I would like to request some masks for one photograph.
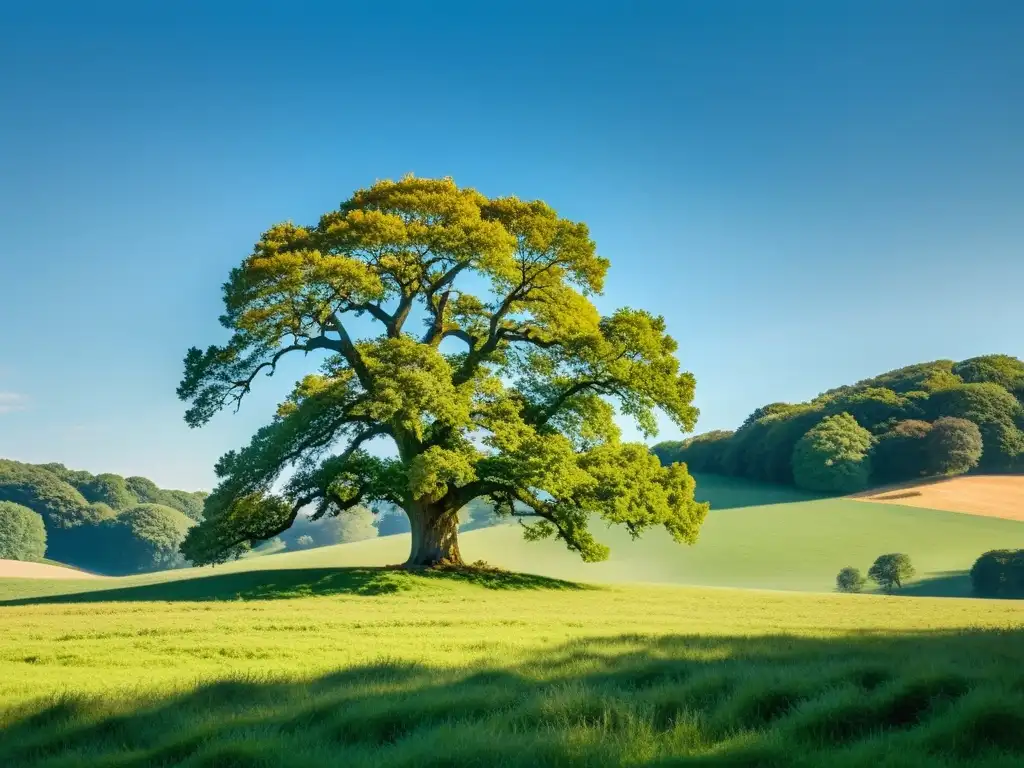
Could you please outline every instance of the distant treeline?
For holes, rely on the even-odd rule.
[[[28,515],[39,515],[45,534],[45,554],[48,558],[104,574],[124,574],[182,566],[186,564],[177,549],[189,528],[201,520],[206,493],[162,489],[145,477],[125,477],[106,473],[97,475],[56,464],[35,465],[0,459],[0,502],[6,502],[5,520],[16,520],[28,530]],[[26,560],[38,555],[36,535],[32,534],[32,547],[24,543],[21,558],[11,543],[4,555]],[[22,508],[16,517],[14,505]]]
[[[819,491],[850,493],[870,486],[975,470],[987,473],[1024,473],[1024,362],[1009,355],[988,355],[958,362],[943,360],[913,365],[826,392],[807,403],[772,403],[756,409],[737,430],[708,432],[682,441],[662,442],[651,448],[663,463],[685,462],[691,471],[707,472],[791,485]]]

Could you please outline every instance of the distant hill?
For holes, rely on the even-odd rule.
[[[187,530],[201,520],[205,493],[160,488],[151,480],[139,476],[128,477],[107,473],[96,475],[54,463],[39,466],[0,458],[0,500],[22,505],[42,517],[47,537],[47,558],[101,573],[114,574],[132,573],[186,565],[176,551]]]
[[[1008,355],[994,354],[959,361],[942,360],[912,365],[825,392],[807,403],[771,403],[758,408],[734,431],[713,431],[681,441],[662,442],[651,448],[663,463],[686,462],[692,471],[714,473],[844,494],[879,485],[918,480],[924,477],[968,471],[989,474],[1024,473],[1024,361]]]

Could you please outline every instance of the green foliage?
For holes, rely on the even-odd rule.
[[[933,423],[929,432],[924,440],[928,459],[928,469],[931,474],[953,475],[962,474],[977,466],[982,455],[983,447],[982,435],[977,425],[972,421],[950,417],[943,417]]]
[[[969,420],[978,425],[981,431],[984,448],[979,468],[984,471],[997,472],[1014,471],[1024,450],[1024,435],[1017,426],[1024,416],[1024,408],[1016,397],[998,384],[985,382],[968,384],[939,392],[929,398],[927,406],[932,418],[951,417]]]
[[[996,354],[972,358],[961,362],[952,369],[965,383],[991,383],[996,384],[1009,391],[1018,393],[1024,390],[1024,362],[1012,356],[1000,354]]]
[[[892,429],[881,436],[872,451],[873,480],[878,483],[892,483],[912,480],[928,475],[930,468],[928,436],[933,426],[929,423],[919,420],[905,420],[894,425]]]
[[[46,531],[41,515],[26,507],[9,501],[0,501],[0,559],[31,561],[41,560],[46,553]]]
[[[889,594],[896,589],[902,588],[905,582],[914,576],[915,570],[908,555],[901,553],[893,553],[879,556],[868,571],[868,577],[874,581]]]
[[[76,486],[85,498],[92,503],[104,503],[116,511],[126,509],[139,503],[139,499],[128,487],[124,478],[118,475],[106,473],[90,477]]]
[[[145,503],[121,512],[115,518],[102,522],[99,534],[102,538],[103,551],[93,553],[92,567],[102,572],[115,575],[145,572],[186,566],[186,562],[178,552],[188,530],[196,524],[176,509],[160,505]]]
[[[320,370],[300,380],[271,423],[258,431],[247,447],[226,454],[217,464],[218,486],[205,502],[203,523],[189,534],[182,550],[196,563],[221,562],[288,528],[306,506],[319,518],[365,504],[399,506],[417,521],[409,564],[460,563],[455,522],[458,511],[477,498],[487,500],[499,515],[537,518],[524,532],[530,540],[555,536],[588,561],[608,555],[588,531],[592,517],[624,526],[633,534],[661,525],[679,542],[693,542],[707,509],[692,499],[693,484],[683,467],[661,467],[641,445],[622,444],[615,411],[633,420],[645,435],[654,435],[659,411],[685,431],[695,425],[694,376],[680,369],[664,320],[641,310],[621,309],[601,318],[590,297],[601,291],[609,262],[598,254],[585,225],[562,218],[544,202],[488,197],[447,180],[408,177],[363,188],[312,226],[281,224],[269,228],[225,283],[223,325],[232,333],[225,345],[189,349],[178,394],[187,403],[186,422],[199,427],[225,406],[239,405],[260,373],[271,375],[285,355],[325,354]],[[353,339],[346,324],[353,315],[376,320],[377,335]],[[364,441],[388,439],[396,455],[382,459],[362,449]],[[295,472],[280,494],[275,494],[280,476]],[[421,315],[424,328],[414,331],[406,320]]]
[[[1014,550],[1003,549],[986,552],[977,559],[970,572],[970,576],[974,593],[979,596],[992,598],[1005,597],[1024,598],[1024,549]]]
[[[830,414],[846,413],[850,415],[861,425],[874,434],[881,434],[898,421],[916,417],[922,414],[915,398],[900,395],[890,389],[870,387],[817,400]]]
[[[684,441],[666,441],[655,445],[650,449],[663,465],[681,462],[685,462],[690,471],[713,473],[724,473],[725,452],[734,433],[730,431],[718,430],[692,437]]]
[[[869,452],[872,446],[872,438],[869,432],[860,426],[852,416],[844,413],[828,417],[807,432],[794,447],[792,461],[794,478],[798,487],[823,492],[849,493],[861,490],[867,486],[870,475]]]
[[[845,593],[858,593],[862,591],[866,583],[866,579],[857,568],[847,566],[841,569],[836,578],[836,587],[837,591]]]
[[[854,384],[831,389],[806,404],[773,403],[756,409],[733,435],[721,431],[657,445],[652,449],[664,464],[683,461],[692,469],[785,484],[795,483],[790,462],[797,441],[824,417],[847,413],[878,439],[871,453],[871,484],[907,481],[935,473],[929,459],[926,436],[935,420],[946,418],[967,419],[979,427],[984,448],[976,469],[985,472],[1024,472],[1024,362],[1008,355],[989,355],[959,362],[944,360],[907,366]]]
[[[201,511],[203,494],[163,490],[145,478],[123,478],[114,474],[93,475],[82,470],[71,470],[60,464],[31,465],[0,459],[0,501],[8,501],[23,505],[41,515],[46,529],[49,557],[58,561],[104,573],[134,572],[140,569],[149,570],[163,563],[181,564],[181,558],[168,556],[160,550],[167,536],[160,532],[151,533],[148,519],[154,515],[135,512],[124,518],[128,512],[138,508],[136,499],[163,499],[171,502],[161,506],[159,517],[170,507],[175,513],[165,528],[180,528],[180,507]],[[141,539],[137,540],[133,531],[140,531]],[[145,508],[152,506],[149,502],[140,505]]]
[[[32,509],[42,516],[49,531],[66,530],[94,521],[89,511],[89,503],[78,491],[47,470],[18,462],[0,459],[0,500],[13,502]]]
[[[208,495],[204,492],[189,492],[185,491],[160,489],[148,478],[134,476],[125,479],[127,487],[135,496],[139,502],[158,504],[176,509],[198,523],[203,519],[203,506],[205,499]]]

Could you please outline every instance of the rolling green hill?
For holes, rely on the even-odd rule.
[[[926,595],[968,595],[970,585],[964,574],[981,552],[996,548],[1024,548],[1024,523],[936,510],[866,503],[844,498],[820,498],[788,488],[712,476],[698,477],[698,494],[714,506],[695,546],[679,546],[661,531],[652,531],[635,542],[622,529],[600,529],[596,534],[613,548],[609,561],[587,565],[556,541],[525,542],[517,526],[506,525],[465,533],[461,538],[463,552],[469,561],[482,560],[507,569],[564,579],[604,583],[646,582],[788,590],[831,591],[838,569],[850,564],[865,571],[878,555],[889,552],[909,553],[918,570],[918,581],[909,587],[910,593]],[[340,566],[373,566],[403,562],[408,550],[408,537],[396,535],[355,543],[247,559],[222,566],[103,581],[103,588],[117,588],[189,578],[201,574],[237,573],[254,570],[334,568]],[[0,599],[98,589],[97,583],[59,582],[0,583]]]

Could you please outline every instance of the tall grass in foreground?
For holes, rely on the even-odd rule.
[[[64,601],[0,608],[0,766],[348,766],[741,765],[872,766],[1021,765],[1024,749],[1024,604],[1011,602],[784,594],[652,587],[594,589],[524,577],[459,580],[366,570],[314,576],[264,571],[243,591],[235,577],[152,592],[156,584],[107,594],[103,603],[83,603],[81,594],[48,599]]]

